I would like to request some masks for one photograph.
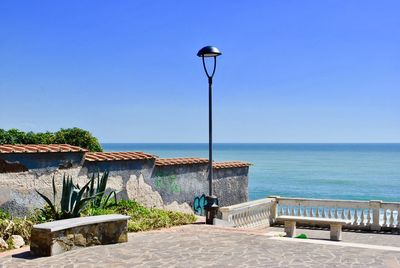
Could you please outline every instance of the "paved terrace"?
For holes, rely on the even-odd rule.
[[[241,230],[197,224],[156,231],[129,234],[129,243],[93,247],[72,251],[56,256],[44,258],[32,258],[27,252],[0,258],[0,267],[130,267],[286,267],[290,266],[305,267],[400,267],[400,236],[392,234],[381,234],[348,232],[343,233],[343,242],[328,241],[329,231],[298,229],[298,233],[305,233],[311,238],[306,240],[284,238],[276,235],[282,232],[282,228],[277,227],[269,228],[267,232],[263,230]]]

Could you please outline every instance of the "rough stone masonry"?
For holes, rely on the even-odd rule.
[[[92,153],[75,146],[65,145],[0,145],[0,208],[10,212],[14,215],[23,216],[31,211],[44,205],[42,198],[36,193],[35,188],[48,196],[52,196],[52,179],[54,175],[57,187],[61,187],[63,174],[71,176],[76,184],[83,185],[93,173],[109,170],[109,178],[107,188],[108,192],[115,190],[121,199],[133,199],[149,207],[154,207],[193,213],[193,205],[194,199],[208,193],[208,160],[200,158],[175,158],[163,159],[150,154],[139,152],[116,152]],[[214,178],[213,182],[215,193],[219,198],[220,206],[227,206],[248,201],[248,172],[250,164],[242,162],[224,162],[222,163],[214,163]]]

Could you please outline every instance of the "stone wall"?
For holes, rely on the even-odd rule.
[[[76,184],[83,185],[93,173],[109,170],[108,191],[116,190],[120,199],[134,199],[148,207],[154,207],[187,212],[192,212],[193,200],[203,194],[208,194],[208,167],[204,160],[198,161],[181,159],[180,165],[170,159],[166,159],[163,165],[156,164],[160,159],[148,157],[144,159],[117,159],[113,153],[100,153],[104,156],[111,156],[102,159],[90,158],[87,152],[65,152],[63,153],[0,153],[0,178],[0,208],[8,211],[15,215],[25,215],[29,212],[44,205],[42,198],[36,193],[35,189],[48,196],[52,196],[52,179],[54,175],[57,188],[62,186],[63,175],[72,176]],[[247,201],[248,195],[248,164],[243,167],[229,166],[214,169],[214,184],[215,193],[220,199],[220,206],[226,206]]]
[[[244,167],[235,167],[215,169],[214,172],[214,177],[213,181],[214,193],[219,199],[219,203],[220,207],[225,206],[229,206],[249,201],[248,200],[248,175],[249,167],[248,166]]]

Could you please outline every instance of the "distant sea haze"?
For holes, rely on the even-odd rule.
[[[400,202],[400,144],[265,144],[214,143],[214,161],[225,161],[238,160],[252,163],[249,174],[249,198],[252,200],[266,197],[270,195],[278,195],[288,197],[323,198],[361,200],[379,200]],[[142,151],[154,154],[160,157],[208,157],[208,145],[196,143],[165,144],[155,143],[104,143],[102,145],[105,151]]]

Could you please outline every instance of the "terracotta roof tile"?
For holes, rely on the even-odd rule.
[[[14,145],[6,144],[0,144],[0,153],[38,153],[61,152],[87,152],[88,150],[79,147],[66,144],[30,144],[26,145],[18,144]]]
[[[225,162],[213,163],[214,170],[215,169],[233,168],[235,168],[249,167],[251,164],[249,163],[237,161],[233,161],[231,162]]]
[[[156,161],[156,166],[161,166],[180,165],[201,164],[206,164],[208,163],[208,159],[202,158],[157,158]],[[213,167],[216,169],[231,168],[236,168],[247,167],[251,165],[252,164],[248,163],[237,161],[234,161],[230,162],[225,162],[213,163]]]
[[[151,159],[155,159],[154,155],[141,152],[87,152],[85,156],[85,160],[90,162],[97,161],[106,161],[125,160],[140,160]]]
[[[202,158],[160,158],[156,159],[156,166],[161,166],[180,165],[201,164],[205,164],[208,163],[208,159]]]

